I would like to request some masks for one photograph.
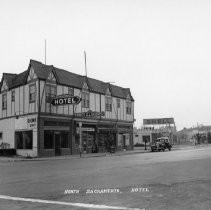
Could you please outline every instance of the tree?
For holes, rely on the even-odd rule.
[[[195,134],[194,137],[196,140],[197,144],[200,144],[202,142],[203,134],[200,134],[199,132]]]
[[[211,143],[211,132],[209,132],[208,131],[207,136],[208,143]]]

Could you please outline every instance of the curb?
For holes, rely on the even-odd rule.
[[[1,159],[0,157],[0,162],[14,162],[31,161],[46,161],[63,160],[80,159],[92,158],[99,157],[104,157],[119,156],[130,155],[144,153],[148,153],[151,151],[149,150],[145,151],[139,151],[124,153],[101,153],[97,155],[85,155],[80,158],[79,154],[76,156],[64,156],[57,158],[53,157],[45,158],[32,158],[28,159],[24,158],[17,158],[11,159],[13,158],[7,159]]]

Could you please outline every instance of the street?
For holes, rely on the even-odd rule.
[[[211,209],[211,146],[202,148],[195,148],[183,150],[149,153],[114,156],[97,157],[76,159],[61,160],[31,161],[9,162],[0,162],[0,209],[5,210],[10,209],[14,210],[21,209],[96,209],[108,209],[114,207],[122,207],[122,209],[179,209]],[[58,201],[62,203],[48,203],[34,200],[30,201],[23,201],[15,198],[26,198],[43,200],[48,201]],[[8,196],[15,197],[14,199],[6,198],[2,196]],[[70,205],[63,205],[62,202],[72,204]],[[79,206],[73,205],[80,202]]]

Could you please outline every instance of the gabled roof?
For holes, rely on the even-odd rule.
[[[82,86],[82,80],[81,76],[68,71],[57,68],[54,67],[54,71],[58,81],[57,82],[62,85],[73,86],[71,87],[81,88]]]
[[[88,84],[91,90],[98,93],[102,94],[106,94],[105,93],[107,89],[107,87],[106,83],[103,82],[92,78],[87,78],[88,80]]]
[[[30,60],[30,63],[28,69],[29,71],[30,67],[33,67],[34,71],[38,78],[45,80],[53,69],[54,68],[53,65],[47,65],[43,64],[40,62],[34,60]]]
[[[3,73],[2,83],[4,78],[6,82],[9,89],[12,85],[12,80],[15,78],[16,74],[7,73]]]
[[[28,70],[25,71],[15,76],[12,80],[12,84],[10,88],[12,88],[20,86],[25,84],[26,77],[28,72]]]
[[[19,74],[10,74],[4,73],[3,75],[3,79],[4,77],[7,81],[9,89],[19,86],[23,85],[27,83],[27,77],[29,73],[31,67],[32,67],[37,77],[42,80],[46,80],[52,71],[55,76],[56,80],[58,84],[77,88],[82,89],[84,82],[86,82],[90,90],[97,93],[101,94],[105,94],[108,88],[110,89],[112,96],[121,98],[126,99],[129,93],[132,101],[133,99],[129,88],[124,88],[117,86],[98,80],[84,76],[80,75],[55,67],[52,65],[46,65],[38,61],[32,60],[31,59],[27,70]]]

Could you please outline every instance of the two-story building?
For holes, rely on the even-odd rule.
[[[27,70],[19,74],[12,74],[4,73],[0,85],[0,143],[6,143],[12,148],[16,148],[19,155],[36,157],[75,154],[79,153],[79,146],[82,145],[84,152],[106,152],[112,145],[118,150],[128,149],[133,149],[133,133],[134,111],[134,101],[129,88],[124,88],[84,76],[78,75],[62,69],[57,68],[52,65],[46,65],[31,59]],[[54,105],[51,103],[52,99],[59,96],[79,96],[81,100],[80,104]]]

